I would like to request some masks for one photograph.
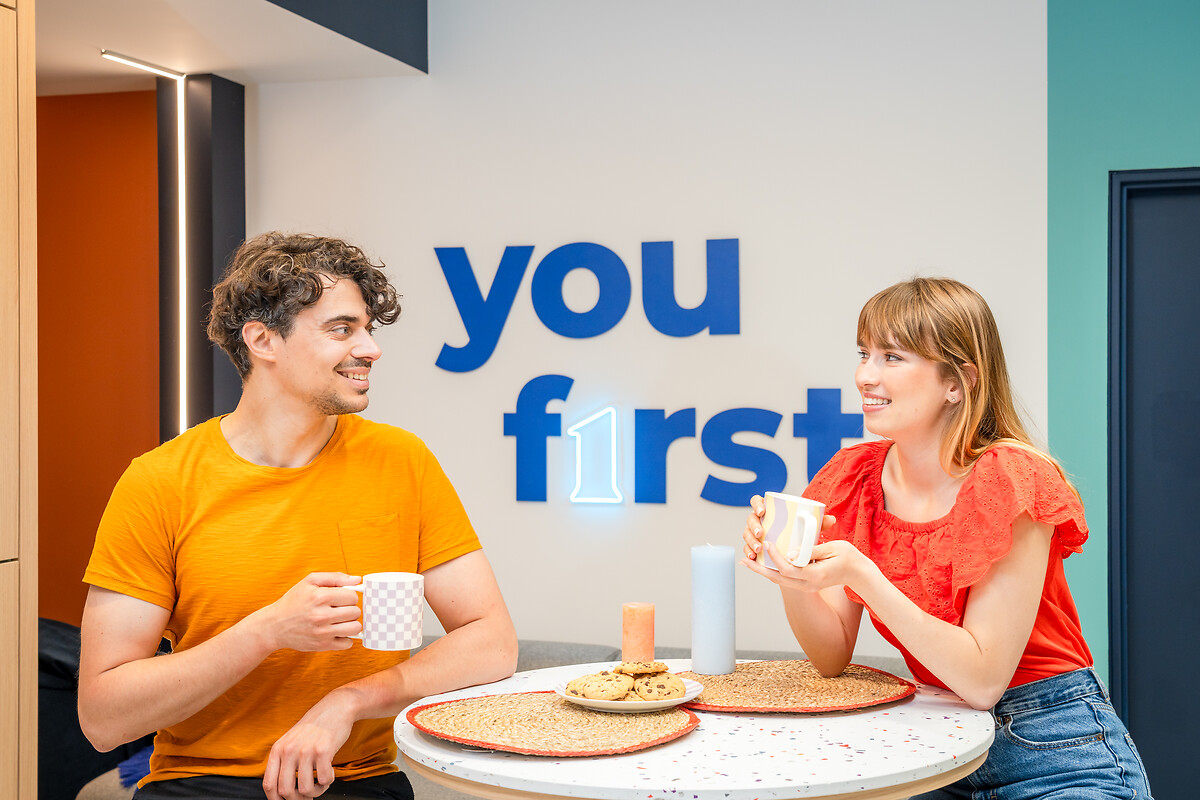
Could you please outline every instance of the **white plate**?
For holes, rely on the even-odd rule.
[[[591,709],[613,713],[641,713],[673,707],[692,700],[703,691],[703,686],[698,682],[688,679],[681,679],[685,686],[685,693],[682,697],[655,701],[616,701],[602,700],[573,696],[566,693],[567,680],[555,685],[554,691],[557,695],[568,701]]]

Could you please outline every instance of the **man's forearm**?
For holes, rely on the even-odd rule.
[[[112,667],[84,680],[81,672],[79,699],[79,717],[82,730],[97,750],[108,751],[120,745],[184,720],[201,710],[253,670],[272,650],[255,615],[251,615],[215,637],[183,652],[131,661]]]
[[[407,706],[423,697],[470,686],[493,682],[511,676],[515,670],[517,658],[516,635],[508,615],[504,613],[494,618],[482,618],[457,628],[395,667],[345,685],[331,693],[330,701],[349,703],[354,719],[394,717]]]
[[[285,648],[309,652],[348,649],[353,643],[348,637],[361,631],[356,591],[346,587],[352,576],[341,573],[311,573],[292,587],[280,599],[251,613],[217,635],[187,650],[162,657],[153,656],[171,612],[148,602],[97,587],[90,589],[83,617],[79,687],[79,716],[82,730],[97,749],[104,750],[187,719],[217,698],[259,665],[273,651]]]

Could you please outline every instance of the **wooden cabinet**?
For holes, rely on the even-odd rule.
[[[20,651],[19,618],[19,564],[15,561],[0,563],[0,797],[17,797],[18,761],[19,709],[19,655]]]
[[[18,414],[9,412],[19,410],[19,343],[17,327],[19,323],[19,249],[18,176],[19,168],[17,94],[17,11],[0,6],[0,77],[0,158],[0,303],[0,411],[0,492],[0,561],[18,558],[19,510],[19,439]]]
[[[37,797],[37,688],[38,681],[37,586],[37,353],[35,64],[34,60],[34,0],[0,0],[0,797],[33,800]]]

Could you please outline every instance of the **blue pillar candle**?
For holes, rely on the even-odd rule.
[[[735,662],[735,549],[730,546],[699,545],[691,548],[692,585],[692,671],[705,675],[728,674],[734,672]]]

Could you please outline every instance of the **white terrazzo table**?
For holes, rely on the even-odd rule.
[[[739,714],[696,711],[701,724],[689,734],[660,746],[627,754],[588,758],[553,758],[480,750],[433,737],[414,729],[403,713],[396,718],[395,737],[404,759],[404,768],[462,792],[485,798],[573,797],[600,800],[751,800],[773,798],[902,798],[941,786],[967,775],[983,763],[995,728],[990,713],[972,709],[950,692],[922,685],[911,699],[873,709],[811,714]],[[426,698],[417,704],[487,695],[552,689],[559,682],[613,666],[608,662],[523,672],[503,681]],[[672,673],[690,669],[690,659],[665,660]]]

